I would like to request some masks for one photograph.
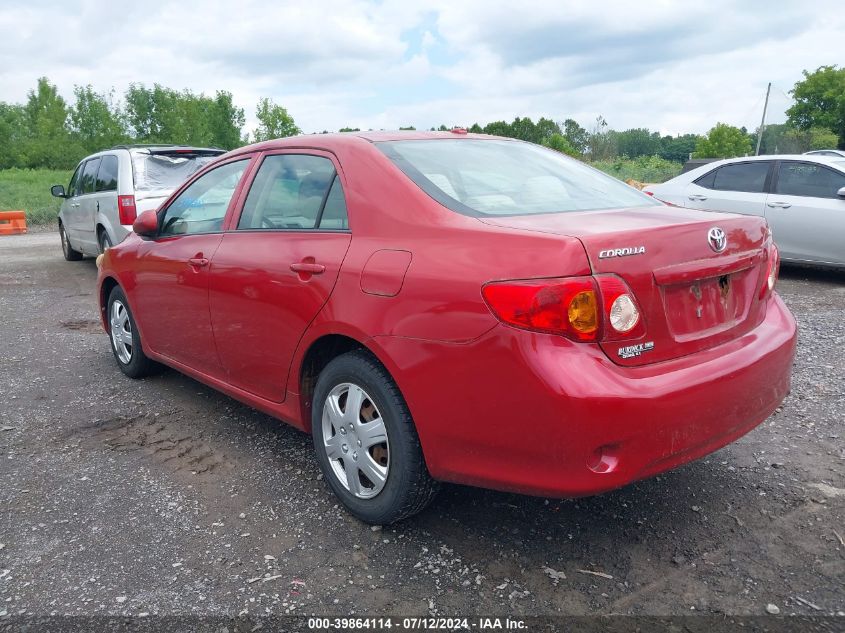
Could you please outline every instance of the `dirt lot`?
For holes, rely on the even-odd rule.
[[[0,575],[0,617],[24,614],[385,614],[418,615],[523,614],[764,614],[772,604],[783,614],[845,615],[845,444],[842,439],[845,392],[845,274],[785,269],[778,289],[799,319],[800,341],[792,392],[782,409],[750,435],[704,460],[611,494],[580,500],[540,499],[448,485],[429,510],[405,524],[377,530],[360,523],[341,510],[320,479],[308,437],[172,371],[138,382],[120,374],[96,318],[94,260],[71,263],[62,260],[57,234],[0,238]]]

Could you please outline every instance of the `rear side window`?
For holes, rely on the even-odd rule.
[[[786,195],[825,198],[837,198],[837,192],[840,188],[845,187],[845,174],[841,174],[818,164],[790,162],[782,162],[779,167],[775,193]]]
[[[116,191],[118,178],[118,160],[117,156],[111,155],[105,155],[101,160],[96,180],[96,192],[107,191]]]
[[[85,194],[92,193],[95,191],[96,176],[100,162],[100,158],[95,158],[86,162],[82,173],[81,182],[81,193]]]
[[[263,161],[250,188],[237,229],[317,229],[324,206],[329,209],[328,200],[336,175],[332,162],[326,158],[308,155],[268,155]],[[332,220],[340,226],[330,228],[345,228],[345,207],[342,190],[338,184],[330,208]]]
[[[766,160],[757,162],[741,163],[722,166],[713,173],[713,181],[708,188],[724,191],[759,193],[764,192],[766,180],[770,165]],[[699,178],[698,185],[708,187]]]
[[[326,200],[324,208],[320,218],[318,228],[329,230],[344,230],[349,228],[348,223],[348,217],[346,204],[342,186],[339,177],[336,175]]]

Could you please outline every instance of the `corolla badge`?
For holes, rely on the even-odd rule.
[[[599,259],[615,257],[620,257],[644,254],[646,251],[645,246],[632,246],[634,247],[629,247],[609,249],[601,250],[598,255]]]
[[[727,246],[727,236],[723,229],[718,227],[714,227],[709,229],[707,237],[709,245],[713,251],[719,253],[725,250]]]

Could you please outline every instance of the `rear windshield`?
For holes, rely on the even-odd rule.
[[[175,189],[191,175],[216,158],[216,156],[179,155],[157,154],[153,155],[141,152],[133,152],[132,157],[134,181],[136,193],[144,193],[149,196],[162,195],[167,195]]]
[[[658,202],[616,179],[552,150],[520,141],[461,139],[434,139],[428,140],[377,142],[377,147],[423,190],[443,205],[462,214],[479,217],[540,214],[628,207],[660,206]]]

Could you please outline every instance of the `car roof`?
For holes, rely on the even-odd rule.
[[[233,150],[232,155],[251,152],[276,149],[295,148],[325,149],[330,151],[337,148],[381,142],[413,140],[456,139],[474,139],[518,141],[518,139],[507,138],[481,134],[468,133],[464,130],[458,128],[454,131],[365,131],[301,135],[270,140],[250,145]]]

